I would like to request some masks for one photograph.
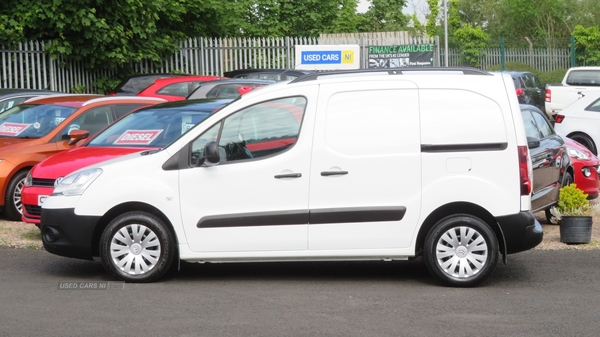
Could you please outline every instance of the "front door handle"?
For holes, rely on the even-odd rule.
[[[287,174],[281,174],[273,176],[277,179],[288,178],[299,178],[301,177],[301,173],[289,173]]]
[[[340,175],[344,175],[348,174],[348,171],[323,171],[322,173],[321,171],[321,176],[325,176]]]

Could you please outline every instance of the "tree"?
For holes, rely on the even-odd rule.
[[[7,42],[35,40],[50,41],[49,52],[54,56],[61,55],[70,60],[81,61],[89,68],[112,68],[143,60],[148,60],[158,62],[177,48],[178,41],[189,36],[207,35],[212,36],[226,35],[232,33],[241,22],[226,16],[228,12],[239,12],[239,2],[222,2],[218,0],[124,0],[118,1],[96,0],[3,0],[4,4],[0,10],[0,16],[5,24],[0,26],[0,41]],[[6,18],[20,18],[15,20]]]
[[[454,32],[454,39],[458,46],[461,53],[461,61],[472,67],[480,67],[479,57],[483,49],[487,46],[487,42],[490,36],[482,30],[481,27],[473,27],[469,25],[464,25]]]
[[[429,37],[442,35],[439,32],[437,22],[438,24],[438,18],[440,11],[438,4],[438,0],[427,0],[429,7],[430,11],[427,16],[426,31]]]
[[[582,66],[596,66],[600,65],[600,28],[597,26],[587,27],[587,28],[580,25],[576,25],[573,34],[574,34],[577,63]]]
[[[337,15],[330,27],[326,27],[324,33],[346,33],[357,32],[359,27],[362,20],[361,15],[357,14],[356,9],[357,11],[358,0],[342,0],[342,3],[338,7]]]
[[[372,31],[376,32],[383,31],[398,31],[405,30],[408,26],[409,18],[403,13],[403,9],[406,4],[406,0],[371,0],[371,4],[367,12],[363,16],[364,20],[360,30],[363,31]]]
[[[245,22],[242,24],[241,35],[253,37],[310,36],[316,36],[325,32],[352,31],[351,25],[342,23],[343,18],[357,23],[358,19],[356,12],[357,0],[305,0],[301,1],[289,0],[241,0],[247,9],[242,16]]]
[[[600,18],[600,1],[596,0],[565,0],[565,7],[568,8],[568,15],[563,18],[565,22],[568,26],[570,31],[573,31],[578,24],[584,27],[590,27],[598,24],[598,18]]]

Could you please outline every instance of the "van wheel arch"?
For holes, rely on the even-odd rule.
[[[416,255],[422,256],[427,236],[436,223],[449,216],[460,214],[471,215],[479,218],[488,224],[495,234],[497,239],[500,250],[503,256],[503,262],[506,263],[506,250],[504,234],[502,232],[497,222],[490,212],[479,206],[474,204],[463,202],[457,202],[444,205],[432,212],[424,221],[418,233],[415,248]]]
[[[100,252],[99,248],[101,236],[106,228],[113,219],[122,214],[133,211],[137,211],[146,212],[159,218],[163,223],[167,225],[176,241],[175,248],[176,255],[175,256],[176,262],[179,258],[179,249],[177,236],[172,224],[166,215],[158,209],[148,204],[137,202],[132,202],[123,204],[114,207],[103,215],[98,222],[93,235],[92,240],[93,256],[100,256]]]

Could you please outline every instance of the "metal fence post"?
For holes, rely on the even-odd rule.
[[[576,65],[575,45],[575,41],[574,36],[572,36],[570,37],[571,47],[571,67],[575,67]]]
[[[501,37],[500,40],[501,61],[501,70],[504,71],[505,69],[505,51],[504,46],[505,48],[504,41],[505,43],[504,38],[505,37]]]
[[[47,52],[45,48],[44,49],[48,57],[49,63],[49,80],[50,90],[55,91],[56,91],[56,85],[55,68],[54,61],[52,57]]]

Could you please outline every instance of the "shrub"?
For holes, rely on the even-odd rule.
[[[580,189],[575,184],[571,184],[560,188],[559,200],[557,206],[551,208],[550,213],[558,220],[565,216],[589,216],[592,210],[592,206],[587,198],[589,196]]]

